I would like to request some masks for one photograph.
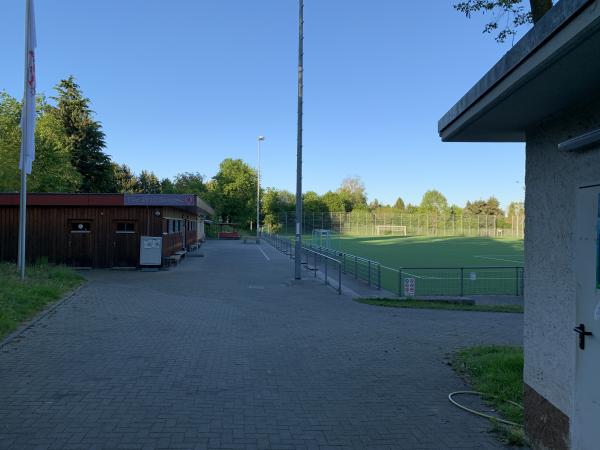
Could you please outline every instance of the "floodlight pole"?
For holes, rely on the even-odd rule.
[[[256,242],[259,243],[260,239],[260,183],[261,175],[260,162],[260,158],[261,142],[265,140],[265,136],[260,136],[257,138],[258,144],[258,160],[257,183],[257,195],[256,218]]]
[[[295,253],[295,280],[301,280],[302,236],[302,143],[302,127],[303,105],[303,22],[304,0],[299,0],[299,37],[298,60],[298,97],[297,152],[297,166],[296,189],[296,204]]]

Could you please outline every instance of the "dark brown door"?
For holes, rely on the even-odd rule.
[[[83,220],[80,221],[74,220],[69,222],[69,239],[68,243],[69,247],[69,265],[76,267],[93,267],[93,257],[92,222]]]
[[[138,243],[139,237],[137,231],[136,223],[133,221],[116,221],[113,225],[113,267],[136,267],[138,260]]]

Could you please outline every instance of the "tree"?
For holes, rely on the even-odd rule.
[[[28,191],[41,192],[67,192],[77,190],[81,182],[80,176],[70,161],[70,154],[62,139],[62,128],[52,111],[53,107],[47,104],[44,98],[40,96],[37,99],[37,117],[35,133],[36,157],[32,166],[32,172],[28,178]],[[21,132],[20,125],[21,103],[6,93],[0,93],[0,191],[16,191],[20,189],[20,172],[18,168],[20,155]]]
[[[343,180],[340,187],[337,191],[345,205],[345,210],[348,212],[354,209],[367,209],[367,200],[364,183],[362,181],[359,176],[351,176],[353,177],[348,177]]]
[[[323,202],[321,198],[315,191],[309,191],[303,194],[303,212],[307,213],[322,212],[326,211],[328,206]]]
[[[423,195],[421,203],[419,207],[421,212],[428,213],[442,214],[447,211],[448,205],[447,200],[443,194],[436,190],[429,190]]]
[[[501,210],[499,202],[496,198],[492,196],[486,201],[480,199],[473,202],[467,202],[464,211],[471,214],[479,214],[499,216],[503,216],[504,212]]]
[[[402,198],[398,197],[393,207],[396,209],[401,210],[405,210],[405,206],[404,202]]]
[[[382,206],[378,200],[378,199],[375,198],[369,205],[369,209],[371,210],[375,210],[381,208]]]
[[[525,214],[524,203],[522,202],[511,202],[508,207],[507,216],[510,217],[517,216],[521,217]]]
[[[468,19],[473,14],[478,12],[487,13],[485,12],[496,13],[496,17],[485,25],[483,33],[491,33],[499,30],[495,40],[501,44],[508,38],[517,34],[517,28],[528,23],[537,23],[545,13],[551,9],[553,5],[552,0],[529,0],[530,10],[528,10],[522,4],[524,0],[466,0],[452,5],[456,10],[465,14]],[[506,15],[506,26],[502,27],[499,23]]]
[[[82,95],[82,91],[72,75],[66,79],[61,80],[55,88],[57,96],[52,98],[58,102],[54,112],[62,126],[64,142],[71,154],[71,162],[80,174],[82,179],[80,192],[116,192],[116,184],[114,178],[114,173],[110,158],[104,151],[105,145],[105,136],[101,124],[93,119],[93,112],[90,108],[90,100]]]
[[[216,214],[224,219],[229,218],[231,222],[237,222],[245,225],[255,218],[256,210],[256,196],[257,172],[240,159],[235,159],[227,158],[220,163],[219,170],[208,185],[208,194],[207,199],[216,211]]]
[[[150,194],[156,194],[161,193],[161,184],[157,176],[151,171],[142,170],[138,178],[138,183],[139,189],[141,193]]]
[[[204,176],[199,173],[185,172],[176,175],[173,183],[174,193],[187,194],[193,194],[200,195],[206,193],[207,189],[204,183]]]
[[[116,191],[120,193],[135,193],[141,191],[138,183],[138,179],[128,166],[124,164],[120,165],[113,162],[113,177],[115,181]]]
[[[330,191],[327,191],[321,198],[325,206],[327,211],[332,212],[345,212],[345,205],[343,200],[339,193]]]
[[[274,188],[267,188],[261,195],[261,211],[263,215],[262,224],[269,226],[272,231],[278,231],[281,221],[281,216],[293,210],[295,205],[295,196],[290,192],[283,190],[278,190]]]
[[[174,183],[168,178],[163,178],[160,182],[160,187],[161,193],[166,194],[173,194],[177,193],[175,187]]]

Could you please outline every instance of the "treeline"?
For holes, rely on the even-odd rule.
[[[437,190],[430,190],[425,193],[418,205],[406,204],[400,196],[393,205],[381,204],[376,198],[368,204],[364,184],[359,177],[350,177],[343,180],[340,187],[335,191],[329,191],[322,195],[310,191],[303,194],[303,209],[305,213],[321,212],[332,213],[359,211],[370,212],[374,214],[398,213],[417,214],[428,214],[442,217],[467,215],[485,215],[501,217],[518,217],[524,215],[524,204],[520,202],[514,202],[510,203],[507,211],[501,210],[499,200],[492,196],[486,200],[481,199],[467,202],[463,208],[455,204],[449,205],[445,196]],[[276,227],[284,213],[295,211],[295,196],[288,191],[270,188],[265,191],[261,205],[264,216],[263,223]]]
[[[159,178],[153,171],[143,170],[137,175],[127,165],[116,163],[106,151],[105,135],[101,123],[94,118],[90,100],[85,97],[80,87],[72,76],[58,82],[54,89],[55,95],[48,99],[42,95],[37,98],[36,156],[28,183],[28,190],[32,192],[135,193],[184,193],[197,194],[212,205],[216,212],[216,220],[236,222],[246,228],[255,220],[257,172],[240,159],[223,159],[216,175],[208,180],[198,172],[183,172],[172,178]],[[376,199],[368,203],[364,184],[358,176],[345,178],[337,190],[320,194],[310,191],[303,194],[303,212],[350,212],[355,211],[424,213],[440,215],[459,215],[463,213],[505,216],[497,199],[475,200],[462,207],[449,205],[444,195],[435,190],[426,191],[419,205],[405,204],[401,197],[392,205],[383,205]],[[20,174],[18,168],[21,134],[20,126],[21,102],[2,91],[0,95],[0,192],[12,192],[20,190]],[[261,191],[262,223],[276,225],[282,213],[295,210],[295,196],[290,191],[268,188]],[[523,203],[510,203],[506,216],[523,215]]]
[[[106,153],[105,135],[100,122],[94,119],[89,100],[84,95],[72,76],[59,82],[55,87],[55,95],[48,99],[44,96],[37,96],[37,120],[35,134],[36,156],[28,182],[28,190],[32,192],[72,192],[95,193],[137,192],[144,193],[200,193],[205,191],[203,176],[197,173],[181,173],[172,180],[167,178],[159,179],[152,171],[142,171],[138,176],[126,165],[117,163]],[[18,168],[21,137],[20,123],[22,103],[3,91],[0,95],[0,191],[10,192],[20,190],[20,174]]]

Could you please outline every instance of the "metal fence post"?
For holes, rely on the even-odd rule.
[[[328,258],[325,258],[325,284],[328,285]]]
[[[515,267],[515,271],[516,277],[515,276],[516,284],[516,296],[519,296],[519,267]]]
[[[356,280],[358,275],[357,266],[358,268],[357,263],[357,256],[355,256],[354,259],[354,272],[355,278]]]
[[[404,293],[403,290],[403,270],[401,269],[399,269],[399,297],[402,297]]]
[[[314,277],[316,277],[317,273],[317,254],[318,253],[314,252]]]
[[[338,294],[341,294],[342,290],[341,288],[342,282],[341,283],[342,277],[342,266],[340,262],[338,262]]]
[[[368,286],[371,287],[371,262],[372,261],[368,260]]]
[[[461,267],[460,270],[461,281],[460,282],[460,296],[463,297],[464,295],[464,268]]]
[[[380,264],[377,264],[377,289],[380,290],[381,288],[381,268]]]

